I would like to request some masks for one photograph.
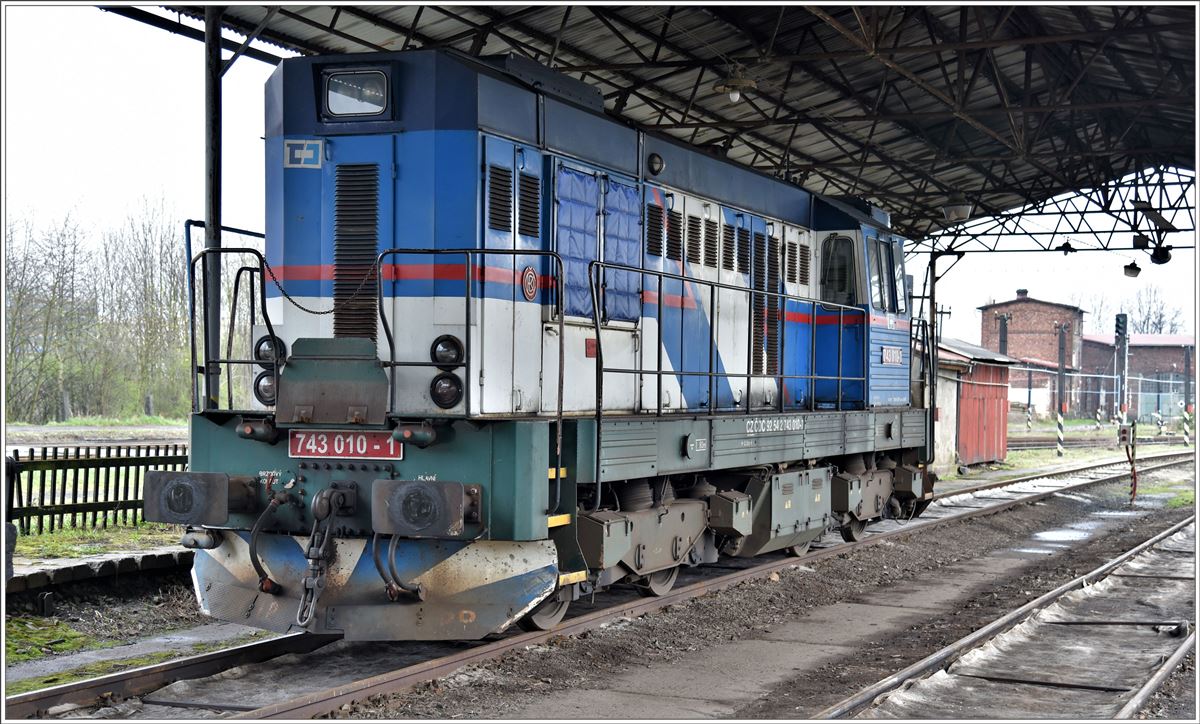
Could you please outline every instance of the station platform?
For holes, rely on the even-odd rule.
[[[191,566],[194,552],[179,546],[163,546],[144,550],[120,551],[87,556],[67,558],[34,558],[14,556],[12,563],[12,578],[6,582],[5,593],[16,593],[34,590],[53,585],[139,572]]]

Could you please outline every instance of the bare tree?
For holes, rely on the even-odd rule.
[[[1077,292],[1071,295],[1071,303],[1086,312],[1084,319],[1084,333],[1091,334],[1111,334],[1113,327],[1113,314],[1110,299],[1104,295],[1094,293],[1085,297]]]
[[[1179,307],[1168,303],[1166,295],[1155,285],[1147,285],[1139,290],[1131,304],[1127,303],[1123,306],[1128,307],[1129,322],[1129,331],[1133,333],[1152,334],[1178,334],[1182,329],[1183,313]]]

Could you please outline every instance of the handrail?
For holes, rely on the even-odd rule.
[[[236,271],[230,307],[231,311],[227,338],[226,357],[226,376],[230,383],[227,387],[229,409],[233,409],[232,361],[231,360],[237,310],[237,304],[240,286],[243,273],[247,273],[249,288],[248,296],[249,302],[249,308],[250,342],[254,345],[253,328],[255,316],[255,308],[253,292],[254,286],[254,273],[260,273],[260,284],[262,283],[261,270],[253,267],[243,266]],[[252,346],[251,350],[253,358],[254,351]]]
[[[189,293],[188,303],[189,311],[189,343],[193,352],[192,357],[192,385],[193,409],[199,396],[199,381],[195,375],[196,363],[196,358],[194,353],[195,341],[194,319],[195,315],[195,299],[193,279],[191,273],[192,251],[192,244],[191,231],[193,227],[206,228],[206,222],[194,219],[189,219],[184,222],[184,231],[185,253],[184,257],[185,269],[188,273]],[[247,230],[236,227],[221,225],[218,229],[243,236],[265,239],[265,233]]]
[[[533,256],[550,258],[556,263],[554,308],[558,323],[558,370],[555,427],[555,472],[562,468],[564,372],[565,363],[563,297],[565,266],[559,254],[551,251],[523,249],[490,249],[466,248],[444,249],[409,249],[389,248],[377,254],[375,266],[378,312],[388,346],[388,370],[389,376],[387,410],[389,416],[395,414],[392,408],[395,394],[395,368],[399,366],[430,367],[465,367],[464,394],[464,405],[469,417],[471,409],[471,327],[472,287],[475,267],[473,256]],[[396,362],[395,342],[384,304],[382,267],[385,258],[393,255],[461,255],[467,258],[464,267],[464,310],[463,361],[454,365],[446,365],[433,362]],[[548,514],[555,513],[561,501],[561,476],[555,474],[555,496],[553,504],[548,506]]]
[[[669,272],[594,260],[588,266],[593,322],[597,340],[596,347],[595,460],[594,475],[597,488],[593,507],[598,507],[601,495],[601,451],[604,403],[604,377],[605,373],[656,376],[658,392],[655,409],[655,416],[662,416],[662,381],[665,374],[679,377],[702,376],[709,380],[709,412],[713,412],[716,395],[713,386],[717,378],[746,378],[745,415],[754,414],[751,380],[757,379],[774,379],[778,386],[778,397],[773,410],[781,413],[785,411],[784,380],[801,379],[811,381],[808,404],[809,411],[816,411],[816,385],[819,380],[833,380],[837,382],[837,410],[843,407],[843,387],[845,382],[862,382],[864,407],[867,402],[866,380],[869,366],[868,344],[862,344],[862,376],[849,377],[842,374],[844,365],[843,336],[847,313],[869,320],[868,312],[861,308],[802,297],[781,292],[756,289],[686,276]],[[747,295],[752,300],[759,296],[773,299],[775,309],[785,314],[777,316],[773,324],[780,325],[786,318],[786,302],[792,301],[810,305],[813,317],[813,333],[809,339],[809,375],[784,375],[786,354],[785,337],[781,334],[776,373],[753,373],[755,349],[752,318],[748,338],[746,372],[715,372],[716,290],[724,290]],[[605,269],[654,276],[657,281],[657,370],[604,367],[603,324],[602,316],[604,287],[599,284],[599,271]],[[709,289],[709,363],[707,372],[680,370],[663,370],[662,358],[663,340],[663,280],[672,280],[687,284],[703,285]],[[818,309],[838,312],[837,376],[816,374],[816,316]]]
[[[194,300],[196,265],[210,255],[233,254],[249,254],[258,260],[258,271],[261,280],[265,278],[266,261],[262,253],[255,249],[246,247],[216,247],[203,249],[192,257],[188,266],[188,284],[189,298]],[[211,365],[229,364],[257,364],[260,360],[222,359],[208,359],[206,347],[203,368],[198,367],[195,339],[195,307],[191,304],[189,312],[190,351],[191,355],[191,373],[193,377],[193,412],[200,412],[198,389],[194,379],[201,368],[206,375]],[[271,338],[277,337],[267,309],[266,284],[259,283],[259,301],[264,321]],[[278,360],[270,368],[274,385],[274,389],[278,390],[279,369],[284,361]],[[203,286],[202,308],[206,310],[209,305],[208,284]],[[242,267],[238,273],[247,268],[254,267]],[[231,379],[226,382],[232,384]]]

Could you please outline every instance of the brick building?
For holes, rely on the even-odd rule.
[[[1146,421],[1156,411],[1169,418],[1178,416],[1183,405],[1194,400],[1194,393],[1184,381],[1192,377],[1196,338],[1185,335],[1135,334],[1130,334],[1128,360],[1130,415]],[[1084,373],[1100,375],[1113,375],[1117,374],[1115,334],[1084,335],[1081,368]],[[1101,380],[1095,378],[1086,383],[1090,389],[1102,389]]]
[[[1081,370],[1083,350],[1083,316],[1086,312],[1077,306],[1037,299],[1029,296],[1027,289],[1018,289],[1015,299],[981,306],[981,347],[1018,359],[1024,371],[1012,371],[1009,382],[1009,400],[1023,410],[1026,404],[1031,404],[1036,415],[1044,417],[1056,408],[1056,375],[1059,363],[1059,327],[1067,325],[1066,371],[1076,373]],[[1086,407],[1086,402],[1080,399],[1075,383],[1077,379],[1073,376],[1067,379],[1067,402],[1072,409]],[[1006,345],[1002,344],[1005,322],[1007,322]]]
[[[1028,403],[1037,417],[1051,414],[1056,408],[1056,379],[1058,367],[1058,327],[1068,324],[1066,399],[1069,416],[1092,417],[1098,409],[1107,418],[1118,410],[1115,377],[1118,371],[1114,335],[1086,335],[1082,333],[1084,311],[1077,306],[1031,298],[1026,289],[1018,289],[1016,299],[981,306],[981,347],[1020,359],[1019,369],[1012,370],[1009,381],[1009,399],[1015,409],[1023,410]],[[1128,363],[1130,414],[1147,421],[1155,410],[1167,417],[1177,417],[1183,406],[1194,400],[1194,392],[1183,402],[1188,391],[1184,378],[1191,377],[1195,346],[1195,336],[1131,334]],[[1007,317],[1007,345],[1001,345],[1002,317]]]

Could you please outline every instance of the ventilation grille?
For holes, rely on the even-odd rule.
[[[789,242],[786,246],[785,275],[785,280],[790,283],[796,283],[798,280],[798,268],[797,245]]]
[[[663,252],[663,208],[656,204],[648,204],[646,208],[646,251],[648,255],[661,257]]]
[[[513,184],[512,169],[494,165],[489,165],[488,198],[488,228],[499,231],[511,231]]]
[[[766,374],[779,375],[779,353],[780,335],[779,320],[780,298],[775,296],[766,297],[766,318],[767,322],[766,337]],[[767,241],[766,282],[766,290],[777,293],[780,289],[780,260],[781,252],[779,240],[774,237],[769,237]]]
[[[811,264],[811,260],[812,256],[810,246],[802,244],[799,247],[799,283],[805,285],[810,284]]]
[[[750,273],[750,231],[744,227],[737,230],[737,271],[740,273]]]
[[[713,268],[717,268],[718,264],[718,223],[707,219],[704,223],[704,264],[709,267]]]
[[[682,258],[683,235],[683,228],[682,215],[679,211],[668,211],[667,242],[666,255],[668,259],[679,260]]]
[[[723,227],[722,252],[722,268],[731,271],[735,269],[735,228],[727,225]]]
[[[689,216],[687,223],[687,261],[691,264],[702,264],[703,242],[701,235],[701,218],[694,216]]]
[[[375,164],[346,164],[337,166],[335,174],[334,207],[334,336],[376,339],[376,285],[365,278],[372,273],[378,247],[377,233],[379,209],[379,167]]]
[[[761,294],[754,294],[752,305],[752,327],[753,373],[762,375],[765,366],[763,354],[766,325],[766,315],[767,297]],[[766,260],[765,237],[762,233],[753,233],[753,264],[751,275],[751,287],[758,292],[766,289]],[[749,257],[748,244],[739,244],[739,252],[745,251]],[[739,237],[743,231],[749,234],[747,230],[739,230]],[[741,259],[739,254],[739,264]]]
[[[524,173],[519,173],[519,202],[518,233],[523,236],[534,237],[540,237],[540,185],[538,177]]]

